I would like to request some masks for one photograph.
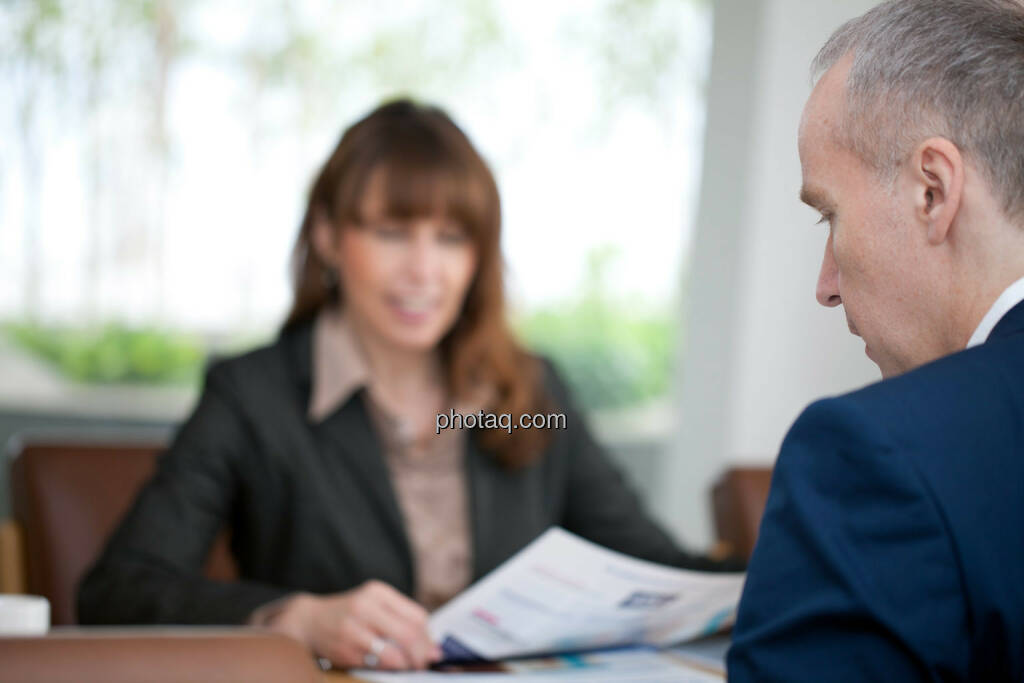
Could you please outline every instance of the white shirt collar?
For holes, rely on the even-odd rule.
[[[1024,277],[1013,283],[999,296],[981,321],[968,342],[967,347],[968,348],[984,343],[1002,317],[1024,299]]]

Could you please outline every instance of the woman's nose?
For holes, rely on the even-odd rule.
[[[425,226],[414,229],[406,265],[410,274],[419,280],[429,280],[437,275],[440,265],[440,246],[432,230]]]

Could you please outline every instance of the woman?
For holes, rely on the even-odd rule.
[[[427,613],[513,554],[551,525],[559,525],[608,547],[657,562],[710,569],[712,564],[683,552],[648,518],[584,426],[552,368],[528,354],[516,343],[505,321],[500,250],[500,205],[494,177],[464,134],[441,110],[398,101],[380,107],[347,130],[313,185],[295,251],[295,302],[279,338],[271,346],[212,365],[198,405],[79,591],[79,620],[96,623],[251,623],[292,635],[337,665],[421,669],[441,656],[426,629]],[[436,417],[452,411],[463,414],[565,414],[564,428],[436,430]],[[200,570],[216,533],[227,524],[241,580],[215,583]]]

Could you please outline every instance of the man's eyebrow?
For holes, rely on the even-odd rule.
[[[830,203],[824,192],[812,187],[802,186],[799,195],[800,201],[816,209],[821,209]]]

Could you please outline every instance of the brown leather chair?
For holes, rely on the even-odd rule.
[[[0,637],[0,680],[25,682],[113,683],[145,681],[150,683],[236,681],[255,683],[302,682],[310,683],[325,680],[313,659],[301,644],[287,637],[254,630],[175,629],[140,629],[126,630],[91,629],[58,631],[44,637]],[[354,680],[339,675],[337,680]]]
[[[56,625],[76,624],[74,608],[76,588],[79,580],[101,551],[107,538],[130,505],[140,487],[153,472],[157,455],[163,448],[162,444],[129,444],[35,441],[21,446],[11,468],[13,524],[7,524],[0,536],[0,568],[17,583],[20,563],[23,567],[21,591],[15,584],[13,592],[25,592],[47,597],[51,604],[51,624]],[[238,576],[223,533],[215,542],[205,568],[208,577],[227,580]]]
[[[711,494],[714,520],[720,544],[724,544],[733,555],[749,560],[755,545],[771,482],[772,467],[735,467],[727,470],[714,485]]]

